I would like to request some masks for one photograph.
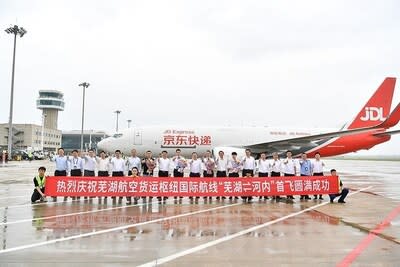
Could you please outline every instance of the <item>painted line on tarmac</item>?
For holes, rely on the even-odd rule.
[[[25,195],[21,195],[23,196],[16,196],[2,197],[0,199],[1,200],[15,198],[24,198],[28,197]]]
[[[47,202],[40,202],[33,204],[24,204],[18,205],[4,206],[0,207],[0,209],[21,208],[22,207],[34,207],[43,205],[60,204],[70,203],[74,202],[78,202],[82,200],[83,199],[72,199],[64,201],[63,198],[64,197],[59,197],[63,199],[60,201],[52,202],[54,201],[50,200]],[[90,198],[86,199],[85,201],[89,201],[91,199]],[[51,197],[47,197],[50,198],[51,200]],[[82,196],[81,198],[83,198]],[[29,196],[28,197],[29,199]]]
[[[51,240],[42,242],[19,246],[7,249],[0,250],[0,254],[3,254],[22,250],[41,246],[58,243],[65,241],[71,240],[103,234],[122,230],[133,227],[140,226],[148,224],[156,223],[173,219],[190,216],[226,208],[235,206],[242,205],[242,203],[236,203],[234,204],[224,205],[222,206],[186,213],[171,216],[152,220],[118,227],[102,230],[90,232],[83,234],[75,235]]]
[[[389,226],[390,226],[391,221],[397,217],[400,213],[400,205],[399,205],[394,209],[389,213],[389,214],[381,223],[377,225],[374,229],[370,230],[369,234],[349,253],[347,255],[343,260],[336,265],[338,267],[345,267],[350,266],[355,259],[364,251],[377,236],[377,235],[381,234],[383,230]]]
[[[18,221],[4,222],[0,223],[0,226],[4,225],[19,224],[17,223],[31,222],[39,220],[53,219],[56,218],[73,216],[78,215],[94,213],[113,210],[128,208],[133,207],[137,207],[155,204],[159,203],[158,199],[151,202],[140,203],[142,204],[127,205],[102,209],[91,210],[78,212],[62,214],[43,217],[34,218],[17,220]],[[168,202],[172,202],[172,199],[171,201]],[[163,205],[165,204],[160,204]]]
[[[325,202],[310,207],[300,211],[292,213],[274,220],[267,222],[263,224],[254,226],[249,228],[221,238],[190,248],[162,258],[139,265],[138,267],[151,267],[166,263],[187,255],[192,254],[199,251],[222,243],[230,240],[244,235],[257,230],[285,220],[315,209],[328,204],[331,202]],[[350,195],[356,194],[362,191],[368,190],[373,186],[368,186],[370,187],[363,188],[349,194]]]

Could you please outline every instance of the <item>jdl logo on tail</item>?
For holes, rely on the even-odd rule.
[[[365,115],[359,119],[363,120],[361,121],[384,121],[386,118],[383,117],[383,109],[382,107],[376,108],[378,107],[365,107]]]

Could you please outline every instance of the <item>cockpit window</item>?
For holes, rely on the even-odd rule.
[[[114,134],[113,137],[115,138],[119,138],[123,136],[123,134],[121,133],[116,133],[118,134]]]

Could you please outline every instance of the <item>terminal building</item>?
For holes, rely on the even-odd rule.
[[[80,150],[81,140],[81,131],[79,130],[74,130],[70,131],[63,131],[62,134],[62,142],[61,147],[63,147],[65,151],[65,152],[70,153],[72,150],[77,149],[75,150]],[[97,151],[97,143],[101,141],[101,140],[110,136],[105,133],[106,132],[100,131],[86,130],[85,132],[84,130],[83,141],[83,150],[86,151],[90,149]]]
[[[62,92],[55,90],[39,90],[39,96],[36,102],[38,109],[42,110],[42,125],[30,124],[12,124],[12,151],[23,150],[30,148],[43,151],[54,152],[61,144],[62,132],[58,128],[58,112],[64,110],[65,103]],[[0,124],[0,146],[2,150],[7,149],[8,141],[8,134],[9,128],[8,124]]]

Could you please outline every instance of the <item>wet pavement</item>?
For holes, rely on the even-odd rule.
[[[169,198],[164,205],[154,201],[127,206],[124,199],[121,204],[111,200],[85,199],[53,202],[30,205],[30,196],[33,189],[32,180],[39,165],[43,163],[48,169],[48,173],[52,173],[53,163],[41,161],[14,163],[0,169],[0,266],[55,266],[117,266],[154,266],[160,264],[166,266],[347,266],[400,266],[400,162],[337,160],[326,160],[328,167],[337,169],[346,187],[351,189],[346,204],[328,203],[328,196],[322,201],[300,201],[297,195],[294,202],[263,200],[256,199],[252,204],[244,204],[241,200],[233,201],[228,200],[192,203],[185,197],[181,203]]]

